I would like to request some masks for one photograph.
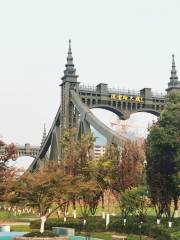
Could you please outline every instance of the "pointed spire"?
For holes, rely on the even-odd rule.
[[[44,123],[43,136],[42,134],[41,147],[44,143],[47,135],[46,132],[46,127]]]
[[[71,40],[69,40],[69,45],[68,54],[72,54],[71,49]]]
[[[67,59],[67,64],[64,66],[66,67],[64,72],[64,76],[63,78],[66,76],[76,76],[76,69],[74,67],[72,54],[71,45],[71,40],[69,40],[68,54]]]
[[[66,67],[67,65],[70,66],[75,66],[73,64],[73,60],[71,48],[71,40],[69,40],[69,44],[68,53],[67,62]]]
[[[172,67],[171,71],[170,82],[174,84],[175,83],[177,83],[178,79],[176,68],[175,63],[175,58],[174,60],[175,55],[173,53],[172,55]]]

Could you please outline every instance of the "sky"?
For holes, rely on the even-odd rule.
[[[0,134],[4,140],[21,144],[28,142],[35,146],[40,144],[44,123],[48,132],[60,103],[60,83],[66,61],[68,44],[68,40],[72,39],[72,50],[75,64],[80,82],[89,85],[96,85],[101,82],[106,83],[111,87],[115,87],[138,90],[145,87],[149,87],[158,92],[164,92],[170,77],[171,55],[175,53],[177,72],[180,68],[180,34],[179,30],[180,14],[180,0],[175,0],[92,0],[0,0],[0,107],[1,111],[0,124]],[[146,118],[152,119],[148,116],[141,115],[132,120],[134,124]],[[111,122],[111,115],[107,118]]]

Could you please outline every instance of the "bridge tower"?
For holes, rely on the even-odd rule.
[[[78,96],[79,94],[79,82],[77,81],[78,77],[77,73],[76,75],[76,70],[74,66],[72,53],[71,46],[71,40],[69,40],[69,46],[68,51],[67,62],[65,66],[64,75],[61,79],[62,79],[62,83],[60,84],[61,90],[61,108],[60,129],[60,137],[62,136],[63,132],[64,129],[75,128],[79,131],[78,132],[79,137],[82,133],[86,133],[90,131],[90,124],[84,119],[84,115],[79,113],[77,109],[73,103],[71,97],[71,91],[74,91]]]
[[[173,53],[172,58],[172,64],[171,73],[170,80],[168,84],[168,88],[166,89],[167,93],[173,90],[180,90],[180,81],[178,81],[178,79],[176,67],[175,62],[175,57]]]
[[[71,101],[70,100],[70,91],[71,89],[78,93],[79,93],[79,82],[77,81],[78,75],[76,74],[76,70],[74,67],[72,54],[71,45],[71,40],[69,40],[69,47],[68,51],[67,62],[65,66],[64,75],[61,79],[62,79],[62,83],[60,84],[61,90],[61,118],[60,120],[61,124],[61,128],[77,127],[77,122],[78,116],[77,112],[74,107]]]

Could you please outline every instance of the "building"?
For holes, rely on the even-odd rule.
[[[100,145],[94,145],[94,153],[95,159],[97,159],[105,153],[106,146]]]

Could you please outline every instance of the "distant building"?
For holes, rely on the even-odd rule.
[[[106,146],[98,145],[94,145],[94,153],[95,159],[97,159],[105,153]]]

